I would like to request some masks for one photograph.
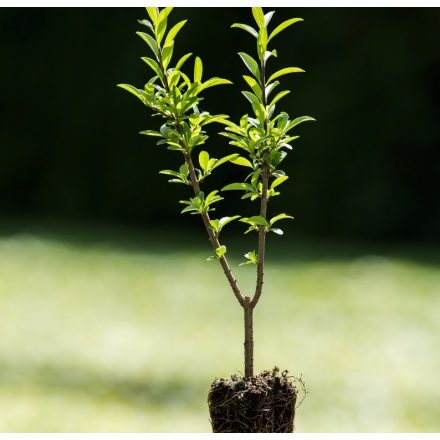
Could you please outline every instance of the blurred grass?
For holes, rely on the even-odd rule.
[[[204,432],[210,430],[206,398],[212,378],[242,371],[242,314],[216,262],[205,262],[210,250],[201,232],[195,236],[184,230],[157,230],[146,233],[96,226],[15,225],[0,224],[0,431]],[[280,366],[305,379],[310,392],[297,414],[297,432],[337,432],[440,431],[440,317],[440,256],[436,247],[360,246],[310,242],[287,242],[273,237],[269,252],[265,291],[255,315],[256,366],[258,370]],[[253,269],[247,267],[234,269],[245,289],[253,288]],[[239,261],[233,254],[234,267]]]

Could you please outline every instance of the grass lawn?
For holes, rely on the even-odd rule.
[[[207,241],[199,237],[179,238],[178,233],[159,230],[147,235],[96,227],[80,233],[51,233],[24,227],[19,230],[3,230],[0,236],[0,431],[24,431],[205,432],[210,430],[206,398],[211,380],[242,370],[242,313],[216,262],[205,261],[210,254]],[[269,249],[266,287],[255,313],[256,370],[272,368],[275,364],[304,379],[310,391],[297,413],[297,432],[395,431],[440,431],[440,252],[434,248],[383,248],[288,242],[273,236],[276,246]],[[236,275],[245,289],[253,288],[254,272],[249,266],[237,268],[238,256],[233,256]]]

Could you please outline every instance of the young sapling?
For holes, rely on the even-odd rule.
[[[233,292],[244,312],[244,380],[249,383],[272,382],[285,385],[287,407],[293,406],[291,411],[282,411],[274,418],[263,405],[260,412],[256,411],[255,399],[249,401],[251,412],[241,415],[249,421],[245,424],[220,417],[220,422],[216,424],[214,417],[219,406],[224,408],[224,401],[213,407],[219,382],[214,382],[210,395],[212,424],[215,432],[272,432],[291,432],[293,428],[294,405],[296,400],[296,392],[285,375],[277,376],[277,370],[254,376],[253,312],[263,292],[266,239],[268,231],[282,236],[283,232],[278,226],[278,221],[294,218],[284,212],[268,218],[268,204],[271,198],[280,195],[279,186],[289,178],[279,166],[292,148],[290,144],[299,137],[290,133],[298,124],[315,119],[306,115],[291,120],[286,112],[275,113],[277,103],[290,92],[286,90],[274,94],[274,90],[280,85],[279,77],[304,71],[297,67],[286,67],[270,74],[267,68],[269,58],[277,56],[277,51],[269,49],[268,45],[279,33],[302,19],[295,18],[284,21],[269,32],[268,26],[275,12],[264,13],[260,6],[251,9],[257,27],[236,23],[231,26],[249,32],[256,40],[257,58],[242,52],[238,54],[250,74],[242,75],[249,89],[242,93],[251,105],[253,115],[244,115],[236,125],[226,114],[211,114],[198,108],[206,90],[215,86],[233,84],[229,80],[216,77],[204,80],[202,59],[195,57],[191,76],[182,71],[192,53],[186,54],[173,64],[172,59],[175,39],[187,20],[180,21],[167,32],[169,16],[173,8],[146,7],[149,19],[138,20],[146,28],[146,32],[137,32],[147,45],[151,53],[150,57],[141,57],[153,73],[142,90],[126,83],[118,85],[135,96],[164,122],[158,130],[144,130],[141,134],[158,138],[157,145],[163,145],[181,155],[183,162],[178,170],[163,170],[159,173],[171,176],[170,182],[191,186],[194,196],[179,202],[185,205],[181,212],[200,215],[214,251],[213,259],[218,259]],[[254,293],[250,296],[243,293],[238,284],[227,258],[227,248],[220,240],[223,227],[237,219],[247,225],[245,233],[256,232],[258,237],[257,251],[252,250],[245,254],[245,264],[256,265],[256,283]],[[242,198],[259,202],[259,209],[255,216],[245,217],[235,215],[219,218],[210,218],[215,204],[225,199],[219,194],[231,190],[244,191]],[[250,169],[242,182],[233,182],[220,189],[205,191],[201,188],[209,176],[218,168],[228,163]],[[238,147],[238,151],[217,159],[201,148],[208,139],[206,126],[214,122],[223,125],[224,129],[221,134],[230,139],[229,144]],[[286,423],[278,420],[282,416],[287,418]],[[228,398],[233,405],[238,400]]]

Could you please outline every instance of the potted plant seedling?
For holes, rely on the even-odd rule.
[[[278,226],[278,221],[293,218],[284,212],[268,217],[268,201],[279,194],[279,186],[289,178],[280,167],[297,136],[290,133],[299,123],[315,120],[307,115],[293,119],[285,112],[275,113],[277,103],[288,94],[287,90],[275,92],[281,76],[304,71],[296,67],[287,67],[272,73],[268,73],[268,61],[278,53],[268,47],[279,33],[302,19],[294,18],[284,21],[272,30],[267,29],[275,12],[264,13],[261,7],[251,8],[256,25],[236,23],[232,27],[244,30],[256,39],[256,57],[238,52],[248,72],[243,77],[249,89],[242,93],[251,105],[253,115],[243,115],[238,123],[234,123],[224,114],[213,115],[199,109],[199,104],[205,91],[212,86],[231,84],[229,80],[216,77],[203,80],[203,64],[199,57],[195,58],[191,75],[185,74],[183,67],[192,54],[188,53],[172,64],[172,58],[175,38],[187,20],[180,21],[168,30],[168,19],[173,8],[146,7],[149,18],[138,21],[146,27],[145,32],[136,32],[149,47],[151,57],[141,57],[153,74],[141,90],[125,83],[118,85],[134,95],[156,115],[161,117],[163,122],[159,130],[144,130],[141,134],[158,138],[158,143],[181,155],[183,162],[178,170],[163,170],[159,172],[172,177],[170,182],[185,184],[192,189],[193,196],[180,202],[185,205],[182,212],[200,215],[214,251],[213,259],[218,260],[233,292],[244,313],[244,376],[233,375],[227,379],[216,379],[211,386],[208,399],[213,432],[293,432],[297,390],[287,372],[280,373],[278,368],[254,375],[253,311],[262,295],[264,278],[266,235],[270,232],[282,235],[283,231]],[[245,233],[255,232],[258,238],[257,250],[246,252],[244,264],[256,266],[256,286],[253,295],[243,294],[227,260],[227,248],[220,239],[223,228],[235,219],[247,225]],[[225,199],[219,194],[229,190],[243,191],[243,198],[259,203],[258,212],[252,217],[231,216],[219,218],[211,218],[215,204]],[[204,190],[205,182],[212,173],[227,162],[247,169],[242,182],[233,182],[220,189]],[[207,126],[215,122],[225,127],[221,134],[229,139],[229,144],[236,147],[236,151],[221,158],[213,158],[203,147],[208,139]]]

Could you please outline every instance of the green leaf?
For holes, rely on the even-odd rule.
[[[260,77],[260,70],[256,61],[249,55],[243,52],[238,52],[239,55],[246,66],[248,68],[258,81],[259,81]]]
[[[177,70],[172,70],[168,75],[168,84],[170,89],[177,86],[178,83],[181,76],[182,72],[181,72]]]
[[[223,198],[223,197],[217,195],[217,193],[220,191],[216,190],[213,190],[215,191],[212,191],[206,196],[205,201],[205,206],[209,206],[209,205],[217,202],[224,199]]]
[[[218,115],[214,115],[206,117],[206,119],[200,124],[201,126],[216,122],[219,123],[224,123],[225,119],[229,118],[229,116],[224,114],[220,114]]]
[[[243,75],[243,77],[244,79],[251,88],[251,89],[257,97],[261,100],[262,100],[262,92],[259,83],[253,78],[247,75]]]
[[[200,57],[196,57],[194,65],[194,82],[201,82],[203,71],[203,65],[201,60]]]
[[[286,68],[280,69],[280,70],[271,75],[267,82],[267,84],[268,84],[275,79],[283,75],[290,74],[288,73],[293,73],[306,72],[302,69],[297,67],[288,67]]]
[[[157,34],[156,34],[158,45],[161,42],[166,30],[167,26],[167,20],[170,13],[173,9],[173,7],[166,7],[160,11],[157,22]]]
[[[118,84],[117,86],[127,91],[135,96],[139,99],[144,103],[145,103],[144,92],[141,90],[131,85],[127,84]]]
[[[137,20],[139,24],[146,26],[148,28],[154,33],[154,29],[153,25],[150,21],[146,19],[141,19],[143,20]]]
[[[152,69],[155,74],[162,78],[163,75],[159,65],[156,61],[151,58],[145,57],[141,57],[142,61],[143,61]]]
[[[291,92],[287,90],[283,91],[282,91],[277,94],[272,101],[271,100],[270,106],[275,105],[279,100]]]
[[[213,77],[202,83],[198,90],[200,92],[203,90],[207,89],[207,88],[219,85],[227,84],[231,84],[233,83],[229,80],[221,78],[215,77]]]
[[[180,70],[180,69],[188,58],[193,54],[191,53],[187,53],[187,54],[181,57],[177,63],[175,67],[176,70]]]
[[[208,152],[204,151],[201,151],[199,154],[199,163],[202,170],[206,172],[208,170],[209,156]]]
[[[244,30],[248,32],[256,38],[258,37],[258,34],[256,30],[252,27],[248,25],[239,23],[235,23],[230,27],[233,28],[239,28]]]
[[[269,37],[268,41],[269,41],[273,38],[279,33],[288,27],[294,24],[295,23],[303,21],[303,19],[301,18],[294,18],[285,21],[276,27],[272,32]]]
[[[266,112],[264,106],[260,103],[259,102],[257,103],[252,105],[254,111],[256,115],[260,122],[261,123],[266,120]]]
[[[287,132],[296,126],[303,122],[310,121],[315,121],[317,120],[312,117],[308,116],[303,116],[295,119],[288,124],[285,131]]]
[[[231,160],[230,161],[236,165],[239,165],[249,167],[253,169],[253,166],[251,162],[247,159],[243,157],[240,156],[236,158]]]
[[[139,32],[139,31],[135,33],[139,36],[146,42],[153,52],[155,55],[157,59],[158,57],[158,46],[156,42],[153,37],[148,34],[144,32]]]
[[[265,25],[265,19],[263,11],[261,7],[252,7],[252,13],[255,20],[257,24],[260,29],[264,27]]]
[[[281,213],[271,219],[269,223],[272,225],[276,222],[283,219],[294,219],[294,217],[292,216],[290,216],[284,213]]]
[[[177,172],[172,170],[163,170],[159,171],[159,175],[160,174],[168,175],[176,177],[180,177],[180,173]]]
[[[261,216],[251,216],[253,217],[239,219],[242,222],[247,223],[252,225],[263,226],[268,226],[268,223],[266,219],[265,219]]]
[[[162,134],[159,132],[151,130],[145,130],[138,133],[140,134],[149,136],[162,137]]]
[[[269,23],[270,23],[271,19],[275,12],[276,11],[271,11],[267,13],[264,16],[264,22],[266,29]]]
[[[166,70],[171,60],[174,46],[174,42],[172,41],[165,44],[162,50],[162,61],[164,69]]]
[[[260,104],[260,102],[257,96],[251,92],[245,91],[240,92],[246,97],[253,106],[256,105]]]
[[[211,168],[212,170],[223,164],[236,158],[240,156],[236,153],[224,157],[217,160],[216,161]]]
[[[185,24],[187,21],[188,20],[185,20],[181,21],[172,27],[168,33],[166,38],[165,41],[165,45],[173,41],[180,30]]]
[[[259,176],[260,176],[262,171],[261,169],[257,169],[254,173],[252,173],[251,181],[251,185],[255,188],[257,187]]]
[[[210,220],[210,222],[209,222],[212,229],[217,233],[221,232],[220,231],[220,221],[217,219],[212,219],[214,220]]]
[[[157,24],[158,14],[159,14],[158,9],[157,7],[147,7],[146,9],[149,16],[152,21],[155,25]]]
[[[264,62],[264,59],[266,51],[268,39],[267,31],[265,27],[262,27],[259,31],[258,37],[257,40],[257,49],[260,61]]]
[[[231,190],[242,190],[246,191],[250,190],[252,191],[253,189],[251,185],[246,183],[231,183],[233,184],[229,184],[222,188],[222,191]]]
[[[285,175],[280,177],[279,177],[275,179],[272,183],[270,187],[270,189],[273,189],[281,184],[289,178],[289,177]]]
[[[248,252],[244,255],[245,257],[248,261],[245,262],[240,264],[239,266],[251,264],[256,264],[258,263],[258,259],[256,253],[255,255],[255,251],[250,251],[252,252]]]
[[[186,178],[187,177],[189,172],[189,168],[186,162],[179,167],[179,172],[181,176]]]
[[[227,249],[225,245],[221,245],[223,246],[218,247],[215,249],[215,253],[217,257],[217,258],[221,258],[227,251]]]
[[[275,48],[274,50],[270,51],[266,51],[264,55],[264,61],[266,64],[267,59],[271,56],[277,57],[277,52]]]
[[[279,85],[281,83],[278,81],[274,81],[267,86],[265,90],[266,96],[267,97],[269,96],[273,89]]]
[[[239,214],[231,217],[222,217],[219,221],[219,230],[220,232],[222,228],[229,223],[238,218],[240,218]]]

